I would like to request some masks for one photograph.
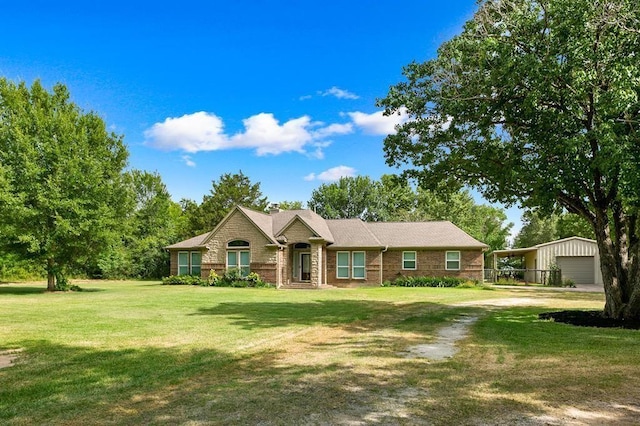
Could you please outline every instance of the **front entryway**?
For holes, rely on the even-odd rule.
[[[311,257],[310,253],[300,253],[300,259],[299,263],[300,267],[300,276],[302,281],[310,281],[311,277]]]

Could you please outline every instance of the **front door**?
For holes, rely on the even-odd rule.
[[[302,281],[310,281],[311,277],[310,262],[310,253],[300,253],[300,276]]]

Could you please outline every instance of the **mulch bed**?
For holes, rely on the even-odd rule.
[[[640,320],[618,320],[604,317],[602,311],[579,311],[568,311],[548,312],[539,314],[539,319],[548,320],[552,320],[556,322],[565,323],[577,326],[608,328],[640,329]]]

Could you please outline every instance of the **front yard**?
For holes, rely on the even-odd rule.
[[[44,285],[0,285],[0,351],[17,350],[14,365],[0,369],[0,423],[7,424],[346,424],[631,424],[640,420],[640,330],[580,328],[536,319],[538,313],[558,309],[603,308],[603,294],[534,291],[418,288],[377,288],[311,291],[163,286],[153,282],[93,282],[79,284],[87,291],[61,294],[44,293]],[[439,331],[461,317],[478,317],[469,327],[469,336],[457,343],[459,353],[445,360],[406,356],[407,348],[435,340]]]

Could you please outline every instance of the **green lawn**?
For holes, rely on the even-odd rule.
[[[604,296],[597,294],[510,290],[383,288],[310,291],[163,286],[153,282],[81,282],[84,292],[51,294],[43,291],[44,285],[0,285],[0,350],[21,349],[16,365],[0,370],[0,424],[482,424],[486,423],[553,424],[552,420],[581,424],[631,424],[640,418],[640,331],[580,328],[538,320],[536,314],[553,309],[601,309]],[[401,356],[409,346],[432,341],[440,329],[462,314],[478,316],[455,358],[439,361]],[[509,298],[509,303],[486,303]]]

